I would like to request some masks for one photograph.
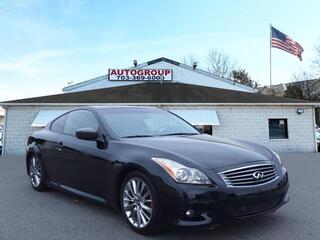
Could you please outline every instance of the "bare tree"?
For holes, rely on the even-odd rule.
[[[315,58],[312,63],[311,66],[313,70],[316,77],[319,78],[320,76],[320,43],[319,45],[315,47],[315,51],[316,55]]]
[[[229,55],[222,52],[216,49],[210,49],[208,53],[207,59],[208,61],[208,71],[218,76],[227,78],[231,78],[233,70],[235,70],[236,66],[234,65],[236,65]]]
[[[291,79],[292,82],[299,82],[313,79],[314,78],[314,74],[310,72],[305,71],[301,71],[299,72],[293,73]]]
[[[300,86],[289,84],[291,85],[288,85],[284,93],[284,97],[292,98],[303,99],[304,99],[303,93],[301,88]]]
[[[196,61],[198,67],[199,65],[199,60],[194,54],[190,53],[187,56],[183,57],[182,62],[187,65],[192,66],[193,66],[193,65]]]
[[[285,96],[288,97],[300,98],[311,101],[319,101],[320,95],[319,86],[320,88],[320,83],[318,80],[314,80],[314,74],[313,74],[309,72],[304,71],[297,73],[293,74],[292,79],[292,83],[288,84],[287,88],[285,92]]]

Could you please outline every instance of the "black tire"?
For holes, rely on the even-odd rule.
[[[45,183],[45,173],[41,159],[36,155],[32,154],[28,159],[28,173],[30,181],[32,186],[35,190],[40,192],[45,191],[48,189]],[[36,170],[34,164],[34,160],[36,163],[38,173],[40,169],[40,175],[37,175],[37,177],[35,177],[35,172]],[[35,180],[36,178],[37,180],[37,181]]]
[[[120,197],[120,201],[122,214],[126,221],[130,227],[132,229],[136,232],[143,235],[149,235],[154,234],[159,231],[161,226],[160,219],[159,203],[157,191],[152,183],[145,174],[138,171],[133,171],[126,176],[123,181],[121,186]],[[127,184],[132,180],[141,180],[146,185],[146,189],[149,190],[151,196],[151,200],[146,200],[151,202],[150,207],[152,207],[152,211],[150,219],[147,224],[143,227],[138,227],[133,224],[127,215],[124,204],[124,200],[123,198],[125,193],[127,197],[127,195],[125,192]],[[136,216],[139,216],[136,209]],[[141,214],[140,215],[140,221],[141,223]],[[134,204],[139,204],[138,202]],[[145,212],[144,214],[143,215],[145,216]],[[139,208],[142,209],[142,207]],[[143,194],[139,195],[140,196]]]

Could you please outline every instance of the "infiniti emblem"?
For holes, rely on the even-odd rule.
[[[257,171],[253,173],[252,176],[257,180],[259,180],[263,178],[264,177],[264,173],[260,171]]]

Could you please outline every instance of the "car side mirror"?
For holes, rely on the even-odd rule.
[[[92,128],[81,128],[76,131],[76,136],[78,139],[87,140],[97,140],[98,136],[98,132]]]

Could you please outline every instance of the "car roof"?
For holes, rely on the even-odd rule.
[[[163,111],[165,110],[158,107],[140,106],[124,106],[126,105],[120,106],[111,106],[95,105],[97,106],[92,106],[82,107],[82,108],[80,107],[73,110],[79,109],[83,109],[86,108],[96,110],[111,110],[120,109],[140,110],[144,110],[159,111]]]

